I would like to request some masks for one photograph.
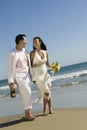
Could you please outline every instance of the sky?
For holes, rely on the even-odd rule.
[[[0,80],[5,79],[7,79],[7,75],[8,71],[7,66],[7,57],[10,50],[15,47],[15,36],[21,33],[26,34],[27,38],[27,44],[26,49],[27,49],[29,53],[32,49],[32,41],[33,37],[37,36],[41,37],[45,44],[46,44],[48,51],[49,58],[49,62],[52,63],[57,61],[59,62],[61,66],[65,66],[78,63],[87,61],[87,0],[0,0]]]

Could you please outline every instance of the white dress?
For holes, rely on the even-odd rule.
[[[40,55],[39,55],[37,51],[35,51],[35,56],[33,62],[33,64],[39,64],[39,66],[34,68],[35,76],[36,83],[39,88],[40,92],[40,98],[43,98],[46,91],[47,92],[49,93],[48,99],[49,98],[51,98],[51,92],[50,92],[51,82],[49,73],[47,72],[47,68],[46,64],[47,60],[46,54],[44,50],[42,50],[43,54],[44,54],[44,58],[42,59]]]

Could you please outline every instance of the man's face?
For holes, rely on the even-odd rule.
[[[24,49],[27,43],[26,38],[27,37],[22,37],[25,39],[22,41],[21,40],[21,44]]]
[[[20,49],[21,48],[22,49],[23,47],[24,49],[27,43],[26,38],[27,37],[23,37],[24,39],[20,41],[18,45]]]

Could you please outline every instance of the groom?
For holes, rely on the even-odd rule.
[[[33,72],[31,68],[29,55],[25,49],[25,47],[27,43],[26,39],[26,35],[24,34],[20,34],[18,35],[17,35],[15,39],[16,47],[12,50],[9,52],[8,59],[8,81],[11,93],[11,97],[15,97],[16,96],[15,93],[14,84],[16,83],[22,96],[24,106],[25,114],[25,118],[28,120],[33,120],[36,118],[31,114],[30,109],[32,108],[31,99],[31,79],[32,81],[34,80],[34,76]]]

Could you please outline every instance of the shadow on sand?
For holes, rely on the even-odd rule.
[[[24,117],[20,118],[22,119],[19,119],[7,122],[3,123],[0,124],[0,128],[6,127],[18,124],[23,122],[32,121],[34,120],[28,120]],[[35,116],[36,118],[40,116],[45,116],[43,114],[39,114]]]
[[[23,122],[30,121],[32,120],[28,120],[23,117],[23,118],[16,120],[11,121],[3,123],[0,124],[0,128],[6,127],[18,124]]]

